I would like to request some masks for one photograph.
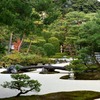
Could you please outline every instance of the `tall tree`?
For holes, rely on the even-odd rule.
[[[79,50],[79,54],[82,60],[86,62],[87,61],[91,58],[91,61],[96,63],[98,67],[100,67],[100,63],[97,59],[95,53],[95,52],[99,52],[100,50],[100,33],[99,35],[100,31],[100,18],[99,20],[100,16],[100,12],[98,12],[98,13],[94,18],[92,21],[90,21],[85,24],[81,26],[79,34],[79,39],[78,37],[77,44],[81,45],[80,46]]]
[[[54,0],[54,1],[58,6],[58,8],[59,6],[63,14],[65,14],[72,11],[82,11],[86,13],[93,12],[97,12],[95,11],[100,10],[100,2],[97,0]]]
[[[33,9],[33,2],[32,4],[31,0],[9,0],[5,1],[7,0],[2,0],[0,3],[0,25],[7,25],[13,34],[19,34],[19,36],[28,35],[32,30],[33,32],[34,26],[34,20],[36,20],[36,16],[35,15],[37,14],[34,14]]]
[[[43,20],[43,23],[47,25],[52,23],[53,21],[57,19],[60,14],[59,7],[57,7],[57,5],[52,1],[54,0],[41,0],[43,1],[39,0],[34,0],[34,5],[33,5],[35,9],[35,10],[39,12]]]

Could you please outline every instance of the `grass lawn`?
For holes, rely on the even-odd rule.
[[[14,97],[2,99],[0,100],[93,100],[99,98],[100,98],[100,93],[99,92],[87,91],[74,91],[72,92],[64,92],[52,93],[44,95],[40,95],[26,96]]]

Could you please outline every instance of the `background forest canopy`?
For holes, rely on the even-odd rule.
[[[77,56],[86,64],[87,64],[90,59],[90,57],[92,62],[96,62],[97,66],[100,66],[100,62],[96,59],[95,54],[96,52],[100,52],[100,2],[96,0],[1,0],[0,3],[0,54],[1,60],[12,62],[10,61],[21,63],[26,61],[34,63],[31,58],[35,58],[33,57],[38,56],[34,59],[36,59],[40,57],[54,57],[55,53],[57,57],[60,55],[68,55],[72,57]],[[27,59],[25,58],[27,53]],[[22,62],[21,59],[25,59]],[[41,62],[41,58],[39,59]]]

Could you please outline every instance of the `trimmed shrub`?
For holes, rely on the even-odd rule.
[[[54,37],[52,37],[48,39],[48,42],[54,45],[55,49],[55,52],[59,52],[60,48],[60,44],[58,38]]]
[[[67,54],[65,53],[57,53],[53,56],[51,57],[56,58],[61,58],[65,56]]]
[[[45,56],[46,54],[45,50],[43,49],[45,48],[34,46],[32,46],[31,49],[32,53],[34,50],[34,54],[41,55],[41,56]]]
[[[40,63],[48,63],[51,61],[47,58],[45,58],[38,55],[32,54],[24,54],[16,52],[17,53],[13,53],[5,56],[1,59],[2,62],[7,64],[8,65],[13,64],[16,65],[14,64],[27,65],[32,65]]]
[[[82,62],[81,60],[73,60],[69,66],[67,66],[67,70],[68,68],[70,71],[71,67],[73,69],[75,73],[80,73],[84,72],[87,68]]]
[[[45,43],[44,45],[44,49],[48,57],[49,55],[49,57],[55,54],[55,48],[53,44],[49,43]]]

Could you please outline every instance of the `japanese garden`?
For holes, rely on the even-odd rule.
[[[100,100],[100,90],[99,86],[100,82],[100,0],[1,0],[0,3],[0,91],[0,99],[3,100]]]

